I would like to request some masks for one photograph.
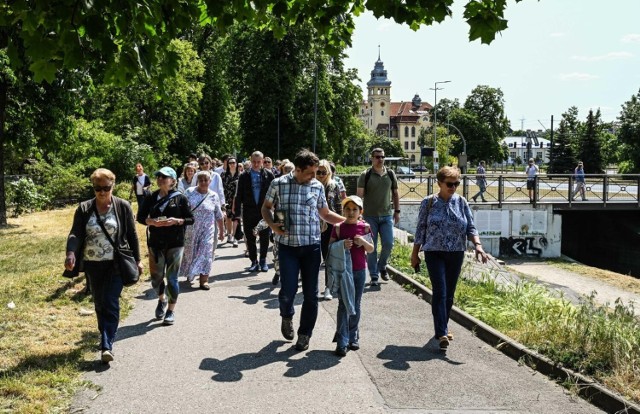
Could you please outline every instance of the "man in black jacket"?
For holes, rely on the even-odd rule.
[[[274,176],[270,170],[263,168],[263,163],[264,155],[259,151],[255,151],[251,156],[251,169],[243,172],[238,179],[234,208],[234,215],[241,209],[246,242],[251,262],[251,265],[248,270],[252,272],[260,271],[267,272],[268,268],[266,261],[266,257],[269,245],[270,229],[268,228],[259,232],[260,242],[260,258],[258,263],[257,256],[256,237],[253,233],[253,229],[262,218],[261,211],[261,207],[264,201],[265,195]]]

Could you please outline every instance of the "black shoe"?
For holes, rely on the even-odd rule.
[[[281,324],[281,332],[285,339],[289,340],[293,340],[294,338],[294,330],[292,318],[284,318],[283,316]]]
[[[347,347],[343,347],[337,346],[335,350],[335,354],[340,357],[343,357],[347,355]]]
[[[253,262],[251,266],[247,269],[250,272],[258,272],[260,269],[260,264],[259,266],[258,262]]]
[[[349,344],[349,349],[353,351],[356,351],[360,349],[359,343],[357,342],[353,342]]]
[[[486,199],[482,199],[482,202],[487,202],[487,200]]]
[[[476,197],[472,197],[473,202],[476,202]]]
[[[274,286],[278,284],[279,282],[280,276],[277,272],[273,277],[272,279],[272,283]]]
[[[380,269],[380,277],[385,281],[389,281],[390,279],[387,273],[386,269]]]
[[[261,260],[259,264],[260,271],[264,272],[268,272],[268,265],[266,264],[266,260]]]
[[[159,300],[155,312],[156,319],[163,319],[167,310],[168,305],[168,301],[165,301]]]
[[[370,284],[370,287],[380,287],[380,283],[376,280],[372,280]]]
[[[173,325],[175,321],[175,315],[174,311],[170,310],[167,310],[163,323],[165,325]]]
[[[304,351],[308,349],[309,347],[309,342],[310,338],[308,335],[300,334],[299,333],[298,338],[298,339],[295,345],[296,350],[300,351]]]

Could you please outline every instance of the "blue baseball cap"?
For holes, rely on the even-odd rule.
[[[177,175],[176,171],[173,168],[167,166],[163,167],[154,173],[155,176],[163,175],[169,177],[173,178],[174,180],[177,179]]]

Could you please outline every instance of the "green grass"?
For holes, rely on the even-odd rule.
[[[543,286],[530,281],[515,281],[500,284],[495,273],[485,272],[480,275],[471,275],[473,267],[465,263],[456,293],[455,304],[468,313],[507,335],[568,368],[590,376],[633,401],[640,402],[640,320],[635,316],[634,307],[616,303],[614,309],[596,304],[593,297],[587,298],[579,305],[575,305]],[[390,264],[430,288],[430,284],[424,265],[421,273],[416,275],[410,267],[410,246],[395,245]]]
[[[86,385],[81,377],[85,371],[95,369],[97,346],[99,340],[95,315],[81,316],[81,309],[93,310],[93,302],[80,292],[84,287],[84,277],[71,280],[62,278],[66,239],[70,228],[75,206],[60,210],[40,212],[9,220],[9,227],[0,230],[0,412],[25,413],[44,413],[67,412],[72,397],[79,388]],[[121,302],[123,318],[129,313],[135,288],[124,290]],[[12,302],[16,308],[10,309],[7,305]]]

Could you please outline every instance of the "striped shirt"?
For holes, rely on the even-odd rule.
[[[320,243],[321,235],[319,209],[328,207],[323,186],[318,180],[314,179],[305,184],[300,184],[293,178],[293,172],[282,176],[272,181],[264,199],[273,204],[277,209],[286,211],[287,222],[285,226],[288,232],[285,236],[275,234],[275,241],[292,247],[308,246]]]

